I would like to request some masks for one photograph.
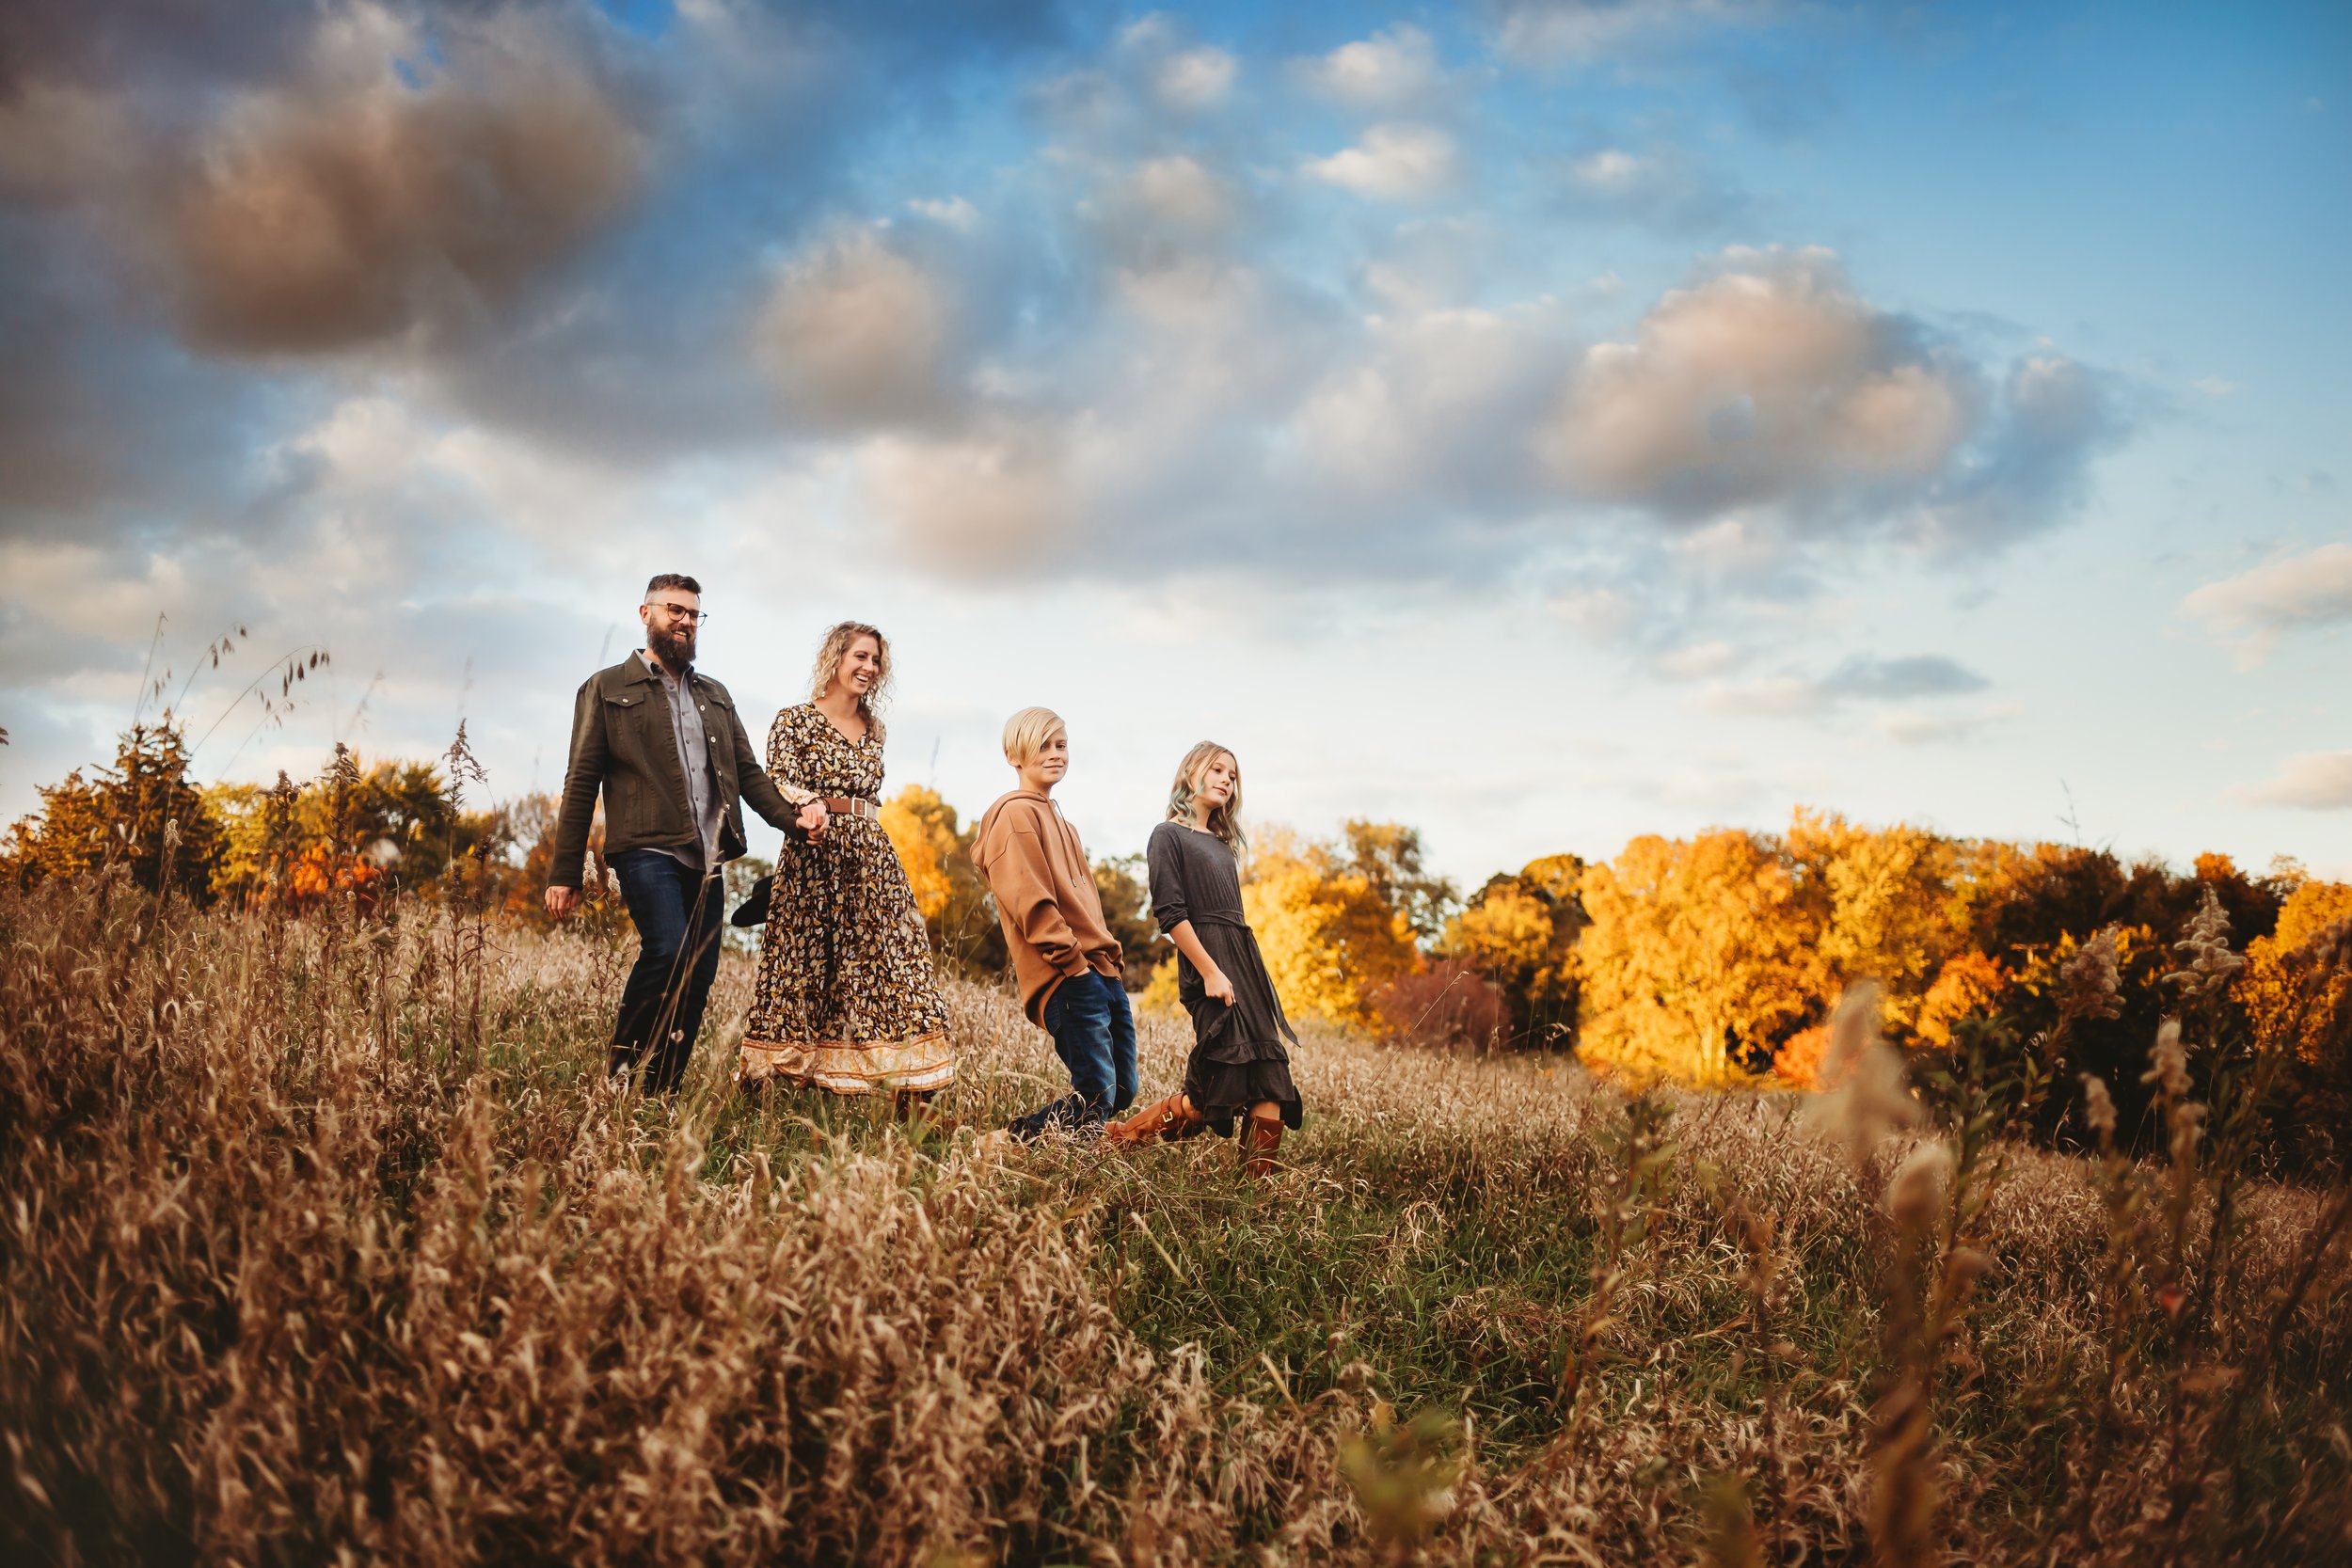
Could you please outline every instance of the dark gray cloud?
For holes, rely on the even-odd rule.
[[[1936,655],[1895,656],[1854,655],[1821,675],[1785,673],[1712,680],[1700,689],[1694,700],[1700,709],[1727,717],[1755,718],[1817,717],[1855,704],[1884,709],[1889,705],[1922,701],[1936,702],[1988,690],[1992,683],[1949,657]],[[2000,716],[1994,712],[1962,715],[1947,711],[1882,711],[1880,728],[1903,744],[1957,738]],[[1708,673],[1737,660],[1714,660]]]
[[[243,0],[233,7],[193,4],[181,0],[14,0],[0,11],[0,95],[22,90],[30,83],[60,79],[84,82],[169,74],[211,82],[274,73],[299,46],[306,26],[317,12],[312,0]]]
[[[1945,656],[1929,655],[1888,657],[1855,656],[1842,662],[1819,683],[1824,695],[1879,701],[1957,695],[1984,690],[1990,684],[1985,678]]]
[[[151,540],[244,526],[271,478],[256,450],[292,409],[310,401],[299,388],[189,355],[137,304],[125,302],[116,278],[88,269],[72,239],[20,214],[0,214],[0,359],[9,370],[0,380],[0,537],[29,534],[95,541],[130,538]]]
[[[357,63],[327,71],[300,91],[252,104],[200,151],[157,214],[159,257],[177,294],[183,334],[199,350],[246,354],[309,354],[359,346],[428,324],[450,329],[505,307],[532,277],[565,259],[620,213],[637,186],[644,154],[640,134],[613,91],[565,55],[555,39],[469,40],[421,87]],[[355,91],[346,70],[368,83]]]

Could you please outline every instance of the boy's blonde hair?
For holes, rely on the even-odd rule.
[[[1043,706],[1031,706],[1019,711],[1009,719],[1003,730],[1003,748],[1008,760],[1016,767],[1027,765],[1056,733],[1066,733],[1066,725],[1057,714]]]

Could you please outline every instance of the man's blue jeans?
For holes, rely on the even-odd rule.
[[[641,953],[626,982],[608,1058],[608,1072],[624,1075],[643,1062],[648,1091],[674,1091],[682,1078],[699,1030],[719,959],[723,893],[721,877],[691,869],[657,849],[636,849],[614,855],[610,862],[641,942]]]
[[[1011,1122],[1009,1132],[1024,1143],[1039,1136],[1051,1125],[1089,1131],[1133,1104],[1138,1089],[1135,1026],[1127,995],[1119,980],[1089,971],[1057,985],[1042,1012],[1042,1022],[1053,1037],[1056,1051],[1071,1073],[1073,1092]]]

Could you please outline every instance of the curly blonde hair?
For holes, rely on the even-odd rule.
[[[892,686],[892,665],[889,641],[877,626],[847,620],[831,627],[820,643],[813,669],[810,692],[812,702],[822,697],[831,686],[840,664],[859,637],[872,637],[878,645],[879,672],[876,680],[857,705],[857,712],[878,743],[883,738],[883,728],[878,710],[886,704]]]
[[[1207,824],[1208,831],[1226,844],[1238,860],[1248,854],[1248,842],[1241,824],[1242,798],[1241,772],[1236,755],[1228,748],[1206,739],[1193,746],[1185,754],[1178,769],[1168,797],[1168,820],[1192,822],[1198,778],[1203,769],[1220,756],[1232,766],[1234,780],[1231,797],[1225,805],[1212,809]]]

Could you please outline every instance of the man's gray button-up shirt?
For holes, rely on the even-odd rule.
[[[673,847],[663,850],[691,868],[706,869],[716,862],[722,824],[722,810],[700,707],[692,690],[644,651],[637,656],[660,681],[666,693],[682,773],[687,783],[689,801],[700,841],[698,850]]]

